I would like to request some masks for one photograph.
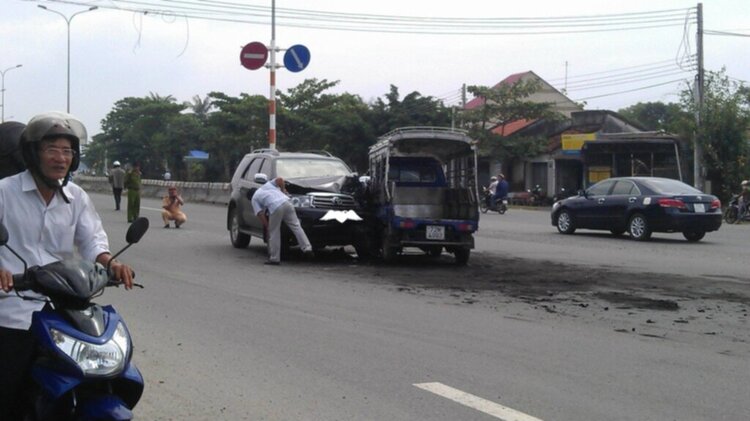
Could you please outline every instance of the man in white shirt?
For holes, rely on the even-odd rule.
[[[280,265],[281,240],[280,230],[282,220],[287,225],[296,238],[300,248],[306,256],[312,256],[312,247],[298,220],[294,207],[291,203],[282,177],[278,177],[267,182],[254,193],[252,201],[253,210],[268,232],[268,247],[269,259],[264,263],[272,265]],[[265,217],[268,210],[269,217]]]
[[[77,170],[80,153],[80,139],[85,136],[85,129],[80,122],[65,114],[51,113],[33,117],[21,135],[20,145],[27,171],[0,180],[0,220],[9,232],[8,245],[22,257],[29,266],[46,264],[61,260],[76,253],[84,258],[107,266],[112,258],[109,251],[108,240],[100,219],[88,195],[79,186],[68,182],[71,172]],[[13,285],[12,274],[24,272],[23,262],[11,253],[7,247],[0,247],[0,420],[20,420],[20,404],[23,400],[19,396],[30,369],[34,347],[33,338],[29,330],[33,313],[43,308],[45,301],[23,300],[12,291]],[[115,279],[121,281],[127,289],[132,288],[132,272],[131,267],[113,260],[110,267]],[[26,292],[27,297],[45,298],[38,294]]]

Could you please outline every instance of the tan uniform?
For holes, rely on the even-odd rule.
[[[175,227],[178,228],[186,222],[187,218],[184,212],[182,212],[181,207],[184,203],[184,202],[179,195],[172,196],[168,195],[163,197],[162,206],[162,218],[165,224],[165,228],[169,226],[169,221],[175,221]]]

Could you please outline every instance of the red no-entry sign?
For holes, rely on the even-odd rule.
[[[240,62],[246,69],[255,70],[261,68],[266,63],[268,56],[268,50],[264,43],[258,42],[251,42],[242,48],[240,56]]]

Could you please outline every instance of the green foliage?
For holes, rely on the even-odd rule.
[[[241,94],[237,98],[220,92],[211,92],[203,99],[196,95],[189,101],[179,103],[171,96],[162,96],[153,93],[143,98],[127,97],[117,102],[102,122],[103,132],[94,137],[84,159],[88,165],[102,168],[106,158],[110,163],[115,159],[125,163],[141,162],[144,178],[160,178],[166,168],[170,169],[174,180],[213,181],[229,181],[241,158],[251,150],[268,147],[268,100],[265,96]],[[393,85],[385,100],[379,99],[368,105],[357,95],[330,92],[340,82],[324,80],[309,79],[285,92],[278,92],[277,109],[277,148],[284,151],[323,150],[341,158],[354,170],[362,173],[367,170],[367,152],[378,136],[397,127],[419,125],[450,126],[452,112],[438,100],[413,92],[400,99],[398,89]],[[210,158],[197,164],[185,162],[184,158],[193,148],[209,152]]]
[[[731,193],[739,190],[739,184],[741,180],[750,178],[750,169],[747,164],[750,153],[750,146],[748,142],[748,133],[750,133],[750,97],[746,88],[729,80],[723,69],[719,72],[707,72],[705,80],[704,105],[701,113],[702,123],[699,131],[695,121],[685,122],[689,138],[692,142],[697,137],[704,149],[704,164],[706,168],[706,178],[712,182],[713,189],[720,197],[727,199]],[[694,115],[698,111],[692,90],[686,89],[681,96],[681,104],[686,111]]]
[[[688,112],[683,110],[679,104],[673,103],[651,102],[643,103],[639,103],[617,111],[622,116],[640,125],[649,131],[662,131],[677,134],[684,132],[685,128],[692,122],[693,116]]]
[[[532,102],[528,99],[542,87],[541,82],[537,80],[521,81],[511,84],[502,84],[496,87],[474,86],[468,87],[468,91],[478,98],[482,98],[483,105],[465,112],[464,117],[469,124],[470,136],[479,142],[479,152],[484,155],[488,155],[501,160],[508,160],[536,156],[545,150],[548,140],[543,137],[531,137],[507,136],[503,131],[507,124],[520,120],[528,120],[543,119],[554,122],[562,117],[553,111],[551,103]]]

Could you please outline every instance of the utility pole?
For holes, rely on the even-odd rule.
[[[697,8],[697,32],[696,36],[697,52],[697,73],[695,83],[696,119],[696,130],[694,142],[694,186],[701,191],[705,189],[704,182],[703,152],[702,143],[702,126],[704,102],[704,63],[703,40],[703,20],[702,3],[698,3]]]
[[[269,148],[276,151],[276,67],[276,53],[275,14],[275,0],[272,0],[272,34],[269,51],[270,53],[270,83],[269,106],[269,130],[268,134],[269,140]]]

